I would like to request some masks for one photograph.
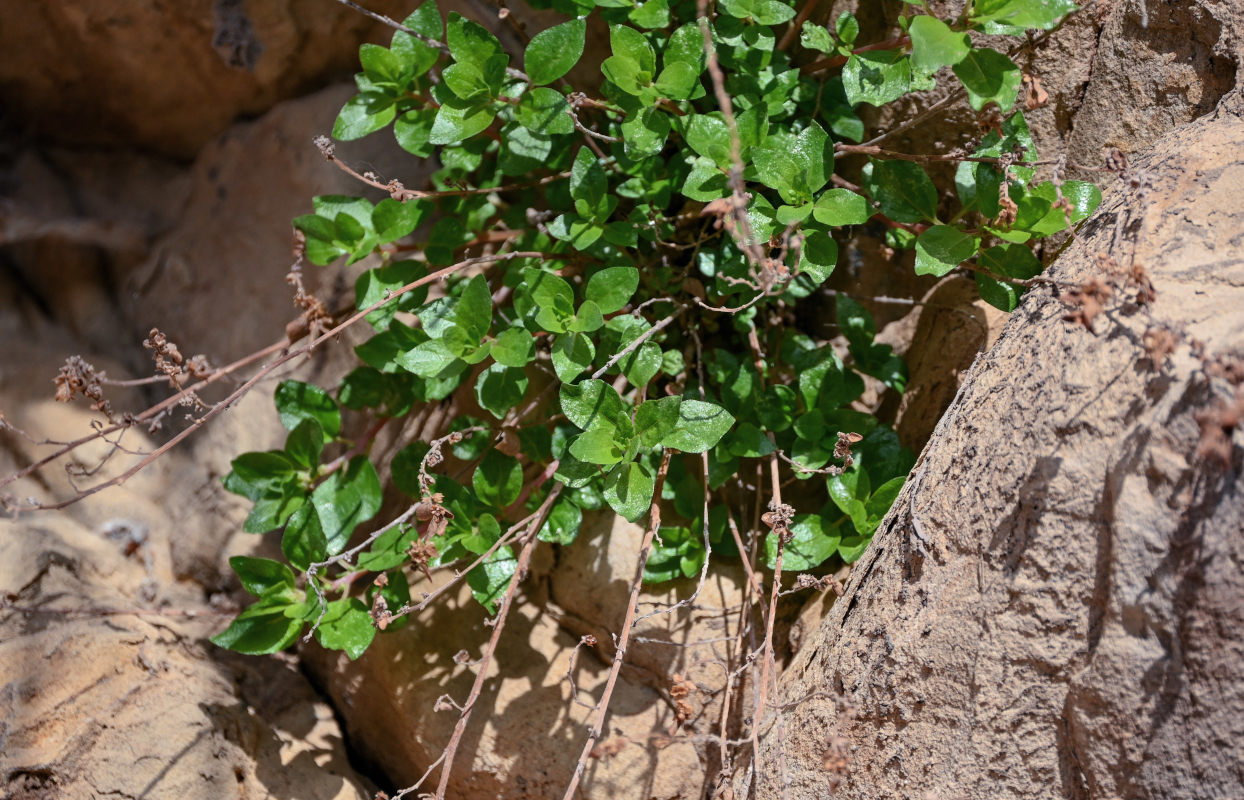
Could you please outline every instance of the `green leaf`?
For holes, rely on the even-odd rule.
[[[855,42],[858,36],[860,28],[859,23],[854,14],[848,11],[844,11],[838,17],[835,24],[835,30],[837,35],[844,45],[850,46]]]
[[[369,548],[357,557],[356,565],[360,570],[379,572],[402,566],[409,558],[407,551],[410,545],[418,536],[418,528],[413,525],[397,525],[388,530],[374,541]]]
[[[614,467],[606,478],[604,495],[606,500],[615,512],[632,522],[638,521],[648,510],[651,503],[654,490],[654,480],[643,466],[636,462],[627,462]]]
[[[875,50],[851,55],[843,69],[842,80],[848,102],[853,106],[862,103],[880,106],[897,99],[912,89],[911,60],[900,50]]]
[[[608,314],[621,310],[628,302],[638,287],[639,281],[639,271],[634,266],[607,267],[592,275],[587,284],[584,297],[598,306],[601,313]]]
[[[521,402],[527,391],[528,380],[523,370],[498,364],[493,364],[479,375],[476,384],[476,396],[478,404],[498,419],[502,419],[508,410]]]
[[[380,510],[382,489],[374,467],[366,456],[356,456],[343,468],[333,473],[312,492],[312,504],[318,517],[329,555],[334,555],[343,550],[357,525],[372,518]]]
[[[570,445],[569,452],[576,458],[586,463],[606,466],[620,462],[626,454],[630,440],[620,435],[620,430],[607,422],[602,422],[576,437]]]
[[[426,158],[434,152],[435,148],[430,141],[431,131],[436,119],[436,109],[428,108],[419,108],[406,112],[396,119],[394,123],[394,136],[399,145],[408,152],[421,158]]]
[[[302,628],[301,620],[288,618],[283,611],[291,604],[279,600],[266,601],[261,600],[241,612],[225,631],[210,638],[218,646],[248,655],[263,655],[278,652],[291,645],[296,639]]]
[[[374,44],[364,44],[360,46],[359,55],[360,63],[368,77],[377,82],[398,83],[402,78],[403,69],[401,59],[387,48]]]
[[[573,120],[569,113],[570,105],[563,95],[554,89],[539,87],[525,93],[516,108],[515,117],[520,124],[534,132],[546,135],[571,134],[574,129]]]
[[[474,597],[491,615],[497,612],[497,601],[501,599],[507,589],[516,569],[517,561],[510,546],[503,546],[481,565],[467,573],[467,582],[471,589]]]
[[[426,208],[414,200],[400,202],[392,198],[385,198],[378,203],[373,211],[372,220],[380,244],[385,244],[407,236],[416,228],[425,216]]]
[[[524,54],[524,69],[534,86],[551,83],[569,72],[583,54],[585,41],[586,19],[579,18],[545,29],[532,38]]]
[[[973,7],[972,22],[994,22],[1017,28],[1033,28],[1047,30],[1055,26],[1064,15],[1074,12],[1078,8],[1072,0],[977,0]]]
[[[526,366],[534,356],[534,340],[530,333],[519,327],[512,327],[499,334],[491,349],[491,354],[496,361],[504,366],[519,368]]]
[[[643,4],[631,11],[628,15],[628,20],[639,27],[649,29],[669,27],[670,21],[670,12],[668,0],[646,0]]]
[[[679,421],[679,408],[681,404],[681,398],[673,396],[652,400],[645,400],[637,409],[634,423],[636,436],[638,436],[642,445],[647,448],[656,447],[675,430]]]
[[[604,169],[597,158],[588,147],[581,147],[577,153],[572,167],[569,185],[571,196],[574,201],[575,209],[581,216],[593,219],[602,219],[608,216],[616,205],[617,200],[608,194],[608,182]]]
[[[833,143],[819,124],[813,122],[796,136],[784,134],[770,134],[763,145],[752,152],[752,159],[758,176],[763,184],[778,191],[786,203],[799,206],[812,200],[812,195],[826,184],[833,171]]]
[[[315,635],[320,644],[327,649],[344,651],[351,660],[355,660],[361,656],[374,639],[376,631],[366,605],[358,598],[343,598],[329,603]]]
[[[642,34],[631,28],[621,25],[611,25],[610,30],[610,37],[611,49],[614,56],[628,59],[635,64],[640,72],[646,74],[649,81],[656,73],[656,54],[654,50]]]
[[[287,590],[292,598],[295,587],[295,577],[293,572],[283,563],[269,559],[241,556],[234,556],[229,559],[229,563],[238,577],[244,589],[252,595],[261,596],[274,589],[278,591]]]
[[[661,445],[689,453],[697,453],[704,452],[714,447],[734,423],[734,417],[722,407],[705,401],[684,399],[679,408],[679,420],[673,431],[662,440]]]
[[[971,46],[967,33],[952,31],[947,24],[932,16],[921,15],[914,18],[909,27],[908,32],[912,40],[912,65],[916,70],[930,74],[943,66],[958,64],[967,55]]]
[[[402,31],[396,31],[392,37],[391,50],[406,63],[412,75],[422,75],[434,65],[440,56],[439,50],[411,35]],[[403,25],[431,39],[442,40],[444,35],[444,24],[435,0],[427,0],[403,21]]]
[[[573,332],[559,336],[551,349],[551,358],[557,378],[564,383],[571,382],[590,367],[595,354],[595,349],[591,339],[581,333]]]
[[[661,153],[671,128],[667,115],[653,108],[646,107],[639,110],[621,124],[626,155],[633,160],[640,160]]]
[[[836,265],[838,253],[837,243],[829,234],[817,231],[809,231],[800,251],[799,271],[809,276],[816,285],[823,283],[832,273]]]
[[[472,342],[478,344],[487,333],[491,326],[493,305],[491,293],[487,281],[483,275],[476,275],[468,282],[459,299],[456,316],[457,325],[462,329]]]
[[[325,441],[330,441],[340,433],[341,425],[340,412],[335,402],[324,390],[312,384],[287,379],[278,384],[274,397],[281,423],[289,430],[295,429],[303,420],[310,419],[315,420],[323,430]]]
[[[719,167],[729,167],[731,163],[731,150],[729,130],[719,111],[712,114],[691,114],[684,122],[683,135],[686,142],[697,154],[711,160]]]
[[[707,202],[724,196],[728,191],[727,175],[711,159],[700,157],[693,161],[691,170],[688,174],[683,185],[680,190],[682,194],[693,200],[701,202]]]
[[[978,264],[996,275],[1023,280],[1032,278],[1040,274],[1043,268],[1041,263],[1028,247],[1017,244],[1008,244],[991,247],[980,254]]]
[[[758,427],[748,421],[737,426],[724,440],[728,451],[733,455],[740,457],[756,458],[768,455],[775,451],[775,445]]]
[[[836,45],[834,38],[827,28],[809,21],[804,21],[801,30],[800,43],[805,48],[815,50],[827,54],[834,53]]]
[[[978,240],[949,225],[936,225],[929,228],[917,238],[915,246],[916,251],[915,274],[920,275],[930,274],[940,277],[946,274],[975,255],[978,244]]]
[[[281,549],[288,561],[297,569],[306,570],[310,564],[325,560],[329,556],[327,542],[317,510],[312,503],[304,503],[289,518],[282,536]]]
[[[673,100],[685,100],[690,98],[698,86],[698,75],[691,65],[678,61],[667,64],[661,72],[655,83],[655,87],[663,97]]]
[[[602,422],[617,426],[620,419],[627,418],[628,414],[627,406],[615,389],[603,381],[595,379],[588,379],[575,384],[563,384],[560,388],[560,405],[570,422],[580,428],[585,430]]]
[[[569,545],[575,540],[582,525],[582,509],[568,498],[563,496],[558,498],[550,510],[549,515],[536,535],[540,541],[564,545]]]
[[[287,437],[286,443],[284,448],[287,455],[302,468],[313,471],[318,465],[325,441],[323,431],[318,421],[314,419],[304,419]]]
[[[438,101],[442,104],[436,113],[435,119],[427,140],[433,145],[449,145],[456,144],[472,137],[488,128],[495,118],[496,112],[490,104],[464,100],[446,92],[439,94]]]
[[[938,192],[932,181],[920,166],[911,162],[897,160],[871,161],[864,171],[864,184],[878,204],[880,212],[894,221],[912,223],[926,220],[935,221],[938,204]]]
[[[396,115],[396,107],[390,99],[369,93],[355,95],[343,106],[333,126],[332,135],[336,140],[347,141],[359,139],[385,127],[393,121]]]
[[[663,61],[667,66],[676,61],[686,63],[692,66],[698,76],[704,71],[706,64],[706,55],[702,33],[697,22],[688,22],[677,29],[671,34],[665,49],[662,55]]]
[[[492,448],[487,453],[472,474],[472,485],[478,498],[486,504],[500,508],[505,508],[515,501],[521,491],[523,483],[523,474],[521,464],[514,458]]]
[[[978,112],[989,103],[996,103],[1004,113],[1014,105],[1022,79],[1021,70],[1006,56],[989,48],[974,48],[952,68],[967,90],[970,106]]]
[[[825,225],[837,227],[865,223],[872,215],[873,211],[866,198],[847,189],[836,188],[825,191],[818,197],[812,211],[813,218]]]
[[[453,58],[456,62],[480,65],[495,55],[506,55],[497,39],[478,23],[463,17],[455,12],[450,12],[446,27],[446,42]]]
[[[1023,280],[1034,277],[1042,271],[1042,264],[1027,246],[1019,244],[1008,244],[988,248],[978,257],[978,264],[995,275]],[[980,295],[985,301],[1006,312],[1014,311],[1026,289],[1022,285],[1001,281],[977,271],[974,275]]]
[[[426,378],[434,378],[445,374],[461,361],[459,357],[447,347],[446,342],[440,339],[434,339],[421,343],[409,351],[398,355],[397,362],[401,367],[416,375]]]
[[[825,516],[814,514],[796,514],[789,527],[792,537],[783,550],[783,570],[802,571],[814,569],[833,555],[837,549],[841,538],[838,525],[827,526]],[[766,563],[771,570],[776,567],[777,543],[775,535],[769,534],[765,539]]]
[[[540,309],[535,320],[548,331],[556,333],[565,332],[567,323],[574,317],[574,293],[569,283],[552,273],[534,269],[524,269],[523,274],[524,284],[531,298]]]
[[[423,266],[416,261],[397,261],[385,266],[363,272],[355,283],[356,308],[361,311],[387,298],[390,294],[428,274]],[[413,311],[423,304],[427,295],[427,287],[420,287],[409,291],[391,300],[367,315],[366,320],[378,330],[388,329],[397,311]]]

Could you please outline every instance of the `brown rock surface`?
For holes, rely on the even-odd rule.
[[[619,630],[643,530],[612,515],[588,516],[577,544],[560,551],[556,566],[536,564],[528,591],[510,613],[490,675],[467,728],[450,783],[450,796],[490,798],[555,797],[565,790],[586,736],[590,707],[601,694],[611,658],[610,634]],[[687,608],[642,620],[633,635],[636,642],[613,696],[604,740],[624,743],[618,753],[589,761],[580,798],[640,797],[667,800],[700,796],[705,779],[701,747],[693,742],[694,735],[714,732],[721,706],[708,700],[724,683],[727,644],[694,644],[727,635],[737,628],[738,575],[711,570],[693,613]],[[311,647],[302,654],[330,691],[355,742],[403,786],[414,782],[441,754],[457,720],[456,710],[434,710],[443,694],[464,703],[474,678],[475,664],[457,664],[454,656],[464,649],[473,663],[490,634],[483,610],[465,590],[436,603],[402,631],[379,637],[357,662]],[[688,698],[694,712],[681,737],[664,744],[677,722],[669,693],[677,673],[697,685]],[[645,592],[641,615],[690,597],[697,582],[684,580],[663,591]],[[578,634],[596,634],[603,659],[590,648],[575,649]],[[578,703],[567,679],[572,663]]]
[[[129,516],[109,518],[93,529],[67,516],[0,523],[0,668],[0,791],[14,800],[57,797],[75,800],[108,796],[215,800],[227,796],[321,800],[361,800],[369,795],[346,760],[342,738],[332,713],[290,664],[272,660],[230,658],[201,640],[224,619],[203,603],[201,589],[172,580],[167,561],[167,526],[146,528],[152,506],[135,507],[136,496],[113,495],[116,501],[130,500]],[[199,618],[186,618],[186,610],[198,611]]]
[[[1130,304],[1136,285],[1122,291],[1092,331],[1063,319],[1068,308],[1048,290],[1031,292],[991,351],[978,362],[832,613],[783,676],[782,697],[800,703],[765,736],[757,797],[822,798],[836,784],[835,797],[1156,798],[1233,797],[1244,793],[1239,742],[1244,736],[1244,538],[1244,428],[1223,429],[1218,405],[1244,401],[1244,391],[1202,363],[1188,343],[1199,340],[1206,354],[1244,355],[1244,106],[1238,94],[1226,98],[1216,113],[1175,132],[1132,160],[1135,185],[1113,191],[1055,266],[1050,277],[1075,284],[1102,274],[1102,256],[1145,269],[1158,290],[1153,306]],[[1151,355],[1154,331],[1176,330],[1186,337],[1168,361]],[[1224,460],[1197,452],[1204,430],[1225,432]],[[790,765],[788,786],[774,765],[781,749]],[[751,775],[739,774],[735,788],[742,796]]]
[[[19,3],[6,11],[0,30],[0,49],[13,56],[0,62],[0,96],[36,133],[64,142],[136,145],[179,157],[189,157],[241,115],[261,113],[280,100],[311,89],[331,77],[344,78],[356,70],[358,42],[365,39],[388,42],[385,27],[336,2],[245,2],[241,0],[183,0],[153,3],[136,0],[71,0],[53,3]],[[370,3],[376,11],[402,17],[408,3],[391,0]]]

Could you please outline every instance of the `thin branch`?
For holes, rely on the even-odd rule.
[[[649,514],[649,524],[641,542],[628,604],[621,631],[616,640],[614,657],[602,696],[596,707],[588,737],[577,763],[569,785],[563,796],[563,800],[573,800],[590,756],[603,731],[609,703],[617,681],[626,652],[635,618],[644,572],[652,547],[653,540],[661,520],[660,505],[662,492],[673,450],[666,448],[655,481],[654,492]]]
[[[56,504],[40,504],[30,507],[31,510],[58,510],[74,504],[104,489],[122,484],[191,435],[214,417],[228,409],[270,373],[297,357],[309,353],[321,344],[404,293],[444,278],[467,266],[535,256],[525,251],[515,251],[510,253],[487,255],[469,258],[423,277],[389,293],[387,297],[356,313],[340,324],[317,337],[307,344],[295,350],[289,351],[264,367],[221,402],[217,404],[186,428],[130,469],[118,476],[79,492],[76,496]]]
[[[327,605],[324,595],[315,576],[317,571],[347,561],[389,531],[405,523],[413,516],[419,513],[422,503],[414,503],[395,519],[373,532],[360,544],[324,561],[310,564],[304,574],[308,584],[316,595],[320,608],[318,617],[302,639],[304,643],[310,642],[313,635],[321,623],[326,613]]]
[[[436,39],[425,35],[402,24],[384,15],[370,10],[350,0],[337,0],[341,4],[361,13],[376,21],[413,36],[428,45],[436,48],[446,55],[450,53],[447,44]],[[506,72],[509,77],[530,83],[529,77],[522,71],[507,67]]]
[[[18,471],[0,480],[0,488],[30,475],[78,448],[114,432],[120,431],[140,422],[149,422],[173,407],[195,392],[221,379],[232,372],[249,365],[268,356],[286,349],[292,344],[289,338],[283,339],[214,371],[211,375],[156,404],[144,411],[119,423],[98,429],[94,433],[63,444],[60,449]]]
[[[550,492],[536,513],[525,535],[525,541],[512,576],[494,622],[492,634],[479,662],[477,675],[445,751],[440,779],[435,796],[439,800],[443,800],[449,783],[454,758],[472,711],[487,677],[488,668],[493,657],[519,584],[526,575],[535,546],[538,541],[537,532],[547,516],[554,502],[560,494],[564,484],[559,483]]]
[[[598,379],[605,374],[616,364],[627,355],[634,351],[655,334],[669,325],[686,310],[684,305],[678,309],[675,313],[659,321],[612,357],[604,365],[591,375],[591,379]]]

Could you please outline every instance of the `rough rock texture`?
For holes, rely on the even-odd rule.
[[[0,522],[0,590],[6,598],[0,614],[0,791],[13,800],[53,798],[76,800],[109,796],[214,800],[223,797],[353,800],[371,796],[346,761],[341,734],[332,711],[288,662],[225,657],[201,639],[224,619],[203,603],[199,587],[176,583],[168,569],[168,528],[147,528],[150,499],[114,497],[130,501],[128,516],[105,518],[94,529],[68,516]],[[1,458],[6,474],[13,464]],[[187,609],[203,616],[187,619]]]
[[[357,192],[359,184],[322,159],[309,140],[310,132],[327,128],[353,87],[340,85],[279,105],[258,120],[238,124],[207,146],[188,173],[178,172],[162,159],[75,152],[60,148],[31,148],[18,153],[6,184],[9,206],[31,222],[14,233],[19,242],[5,250],[11,270],[3,282],[5,301],[0,307],[0,327],[25,346],[10,350],[0,364],[0,408],[17,427],[41,427],[49,437],[65,440],[88,430],[86,417],[76,419],[77,427],[56,427],[67,418],[50,400],[57,365],[77,353],[114,378],[149,375],[154,367],[140,344],[151,328],[161,327],[186,355],[205,353],[212,364],[227,364],[281,338],[284,321],[297,315],[285,277],[292,259],[289,219],[308,210],[312,195]],[[219,583],[224,552],[254,547],[261,540],[239,534],[244,505],[220,487],[219,479],[239,452],[277,447],[285,435],[271,405],[272,382],[252,393],[162,461],[147,498],[162,507],[162,523],[198,531],[198,535],[173,538],[175,572],[212,588]],[[349,304],[351,284],[341,268],[308,268],[307,283],[333,309]],[[400,162],[391,139],[375,137],[339,148],[342,157],[383,170]],[[353,358],[346,348],[333,348],[284,377],[332,377]],[[117,411],[141,409],[158,397],[111,387],[106,391]],[[86,509],[74,508],[72,514],[101,514],[110,503],[106,492]],[[131,231],[137,243],[93,235],[99,232]],[[98,224],[89,239],[79,235],[87,221]],[[68,496],[68,486],[59,485],[60,500]]]
[[[909,366],[909,383],[895,410],[895,428],[903,444],[916,452],[922,449],[957,392],[967,371],[979,354],[994,345],[1009,315],[982,301],[973,279],[962,276],[948,276],[925,295],[913,312],[887,329],[877,341],[894,344]]]
[[[1069,309],[1048,290],[1033,291],[971,374],[833,611],[784,676],[781,696],[797,706],[767,732],[761,757],[758,797],[821,798],[837,783],[836,797],[1154,798],[1239,797],[1244,791],[1244,633],[1244,428],[1227,429],[1225,460],[1197,453],[1203,430],[1227,423],[1215,410],[1242,390],[1210,374],[1189,343],[1199,341],[1207,355],[1244,352],[1244,99],[1233,93],[1216,111],[1133,158],[1135,186],[1112,192],[1050,274],[1073,285],[1103,274],[1102,256],[1146,269],[1158,292],[1152,308],[1125,302],[1135,288],[1120,291],[1095,322],[1096,333],[1063,318]],[[1181,331],[1185,338],[1168,360],[1154,354],[1144,335],[1163,329]],[[789,765],[786,782],[776,765],[783,749]],[[735,789],[742,797],[750,776],[739,774]]]
[[[85,798],[114,792],[133,796],[347,798],[366,796],[347,763],[337,722],[296,669],[271,660],[230,658],[202,640],[228,620],[214,613],[192,623],[158,610],[202,609],[208,593],[221,587],[225,556],[272,544],[239,532],[245,504],[220,489],[219,478],[242,449],[268,449],[284,436],[271,406],[271,383],[149,471],[60,513],[0,521],[0,589],[22,608],[141,610],[141,615],[0,612],[0,796]],[[318,157],[306,136],[330,123],[350,89],[341,86],[278,107],[259,120],[234,126],[185,173],[160,158],[34,147],[18,153],[4,186],[10,198],[5,228],[7,269],[0,277],[0,338],[11,343],[0,363],[0,411],[34,440],[75,438],[90,430],[92,416],[80,400],[67,406],[52,401],[52,379],[64,357],[77,352],[114,378],[150,373],[139,342],[152,325],[163,327],[190,353],[203,352],[223,364],[281,336],[281,321],[294,311],[284,276],[290,262],[288,219],[305,209],[311,194],[355,191],[353,181]],[[0,490],[20,498],[65,499],[73,493],[65,472],[57,466]],[[52,450],[9,430],[0,434],[0,475],[7,475]],[[144,394],[111,387],[106,392],[117,411],[146,406]],[[77,451],[69,463],[93,470],[111,449],[100,443]],[[341,153],[382,164],[387,144],[377,139]],[[130,457],[119,453],[78,485],[89,485],[118,473]],[[131,449],[151,449],[152,440],[135,429],[121,442]]]
[[[0,49],[22,57],[5,59],[0,69],[0,96],[37,133],[67,142],[135,144],[180,157],[194,156],[199,147],[224,130],[239,115],[258,113],[331,77],[345,77],[355,70],[359,40],[388,41],[385,27],[336,2],[246,2],[242,0],[188,0],[145,2],[138,0],[75,0],[53,3],[21,3],[9,11],[0,27]],[[370,4],[378,12],[402,17],[408,4],[399,0],[379,0]],[[65,109],[71,109],[78,122],[66,124]]]
[[[490,675],[469,724],[454,767],[449,796],[501,798],[555,797],[564,792],[584,742],[590,709],[602,692],[612,651],[609,632],[619,630],[643,530],[610,514],[588,517],[577,543],[561,552],[554,573],[549,562],[534,564],[527,594],[510,613]],[[635,630],[636,644],[614,692],[605,740],[624,746],[615,754],[590,761],[579,796],[586,798],[642,797],[664,800],[700,797],[705,777],[701,753],[688,737],[665,742],[677,725],[671,692],[676,674],[696,684],[687,699],[692,711],[685,733],[711,733],[719,725],[720,701],[709,703],[710,695],[724,684],[724,669],[732,646],[717,642],[688,647],[653,642],[693,643],[725,637],[738,628],[739,575],[713,571],[696,601],[696,611],[686,608],[645,619]],[[464,703],[475,675],[475,664],[456,664],[455,655],[464,649],[473,662],[489,636],[481,607],[464,591],[432,606],[404,630],[378,638],[357,662],[310,647],[302,655],[328,688],[344,718],[354,743],[402,786],[412,784],[441,754],[457,720],[456,710],[434,710],[442,694]],[[682,580],[663,592],[645,593],[641,615],[690,597],[697,582]],[[578,634],[595,633],[606,656],[598,659],[591,648],[575,649]],[[578,704],[567,679],[572,665]]]

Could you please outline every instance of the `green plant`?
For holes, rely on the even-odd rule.
[[[347,141],[389,128],[405,151],[440,163],[425,191],[353,173],[387,198],[317,197],[311,214],[294,219],[306,260],[318,265],[380,257],[356,279],[357,308],[375,333],[355,350],[361,362],[333,391],[288,380],[276,390],[277,411],[289,433],[283,449],[238,456],[224,486],[254,502],[245,531],[280,531],[287,564],[252,557],[231,560],[245,588],[259,598],[213,641],[244,653],[285,649],[310,625],[321,644],[355,656],[414,609],[406,569],[461,563],[474,595],[492,613],[515,583],[520,544],[573,542],[585,512],[608,508],[636,522],[652,511],[657,544],[644,564],[644,580],[657,582],[698,575],[709,553],[739,558],[741,509],[765,507],[767,566],[804,571],[858,559],[901,488],[914,459],[886,424],[854,407],[869,376],[897,393],[906,387],[906,366],[876,335],[866,306],[840,291],[833,306],[844,347],[817,340],[791,324],[793,305],[814,297],[838,263],[839,233],[856,225],[882,225],[891,247],[915,250],[915,272],[939,276],[967,268],[987,301],[1010,311],[1043,268],[1029,243],[1074,226],[1101,201],[1093,184],[1058,179],[1035,183],[1035,150],[1023,113],[1014,109],[1022,72],[1007,55],[973,43],[972,33],[1013,34],[1055,27],[1075,6],[1067,0],[975,0],[954,20],[937,19],[911,0],[891,42],[859,46],[857,19],[844,12],[830,28],[807,22],[778,41],[798,10],[782,0],[719,0],[714,15],[679,0],[546,0],[570,19],[533,36],[519,64],[484,27],[425,0],[384,46],[363,45],[357,95],[343,107],[332,134]],[[856,111],[933,87],[936,78],[959,81],[969,103],[992,125],[967,154],[903,154],[883,149]],[[380,430],[446,402],[452,412],[445,428],[424,428],[385,466],[393,487],[411,498],[407,511],[350,548],[358,529],[377,517],[385,488],[368,453]],[[609,54],[597,70],[581,63],[590,14],[609,24]],[[953,196],[939,188],[922,165],[955,162]],[[798,507],[781,502],[781,485],[800,486]],[[837,173],[841,162],[860,177],[855,183]]]

